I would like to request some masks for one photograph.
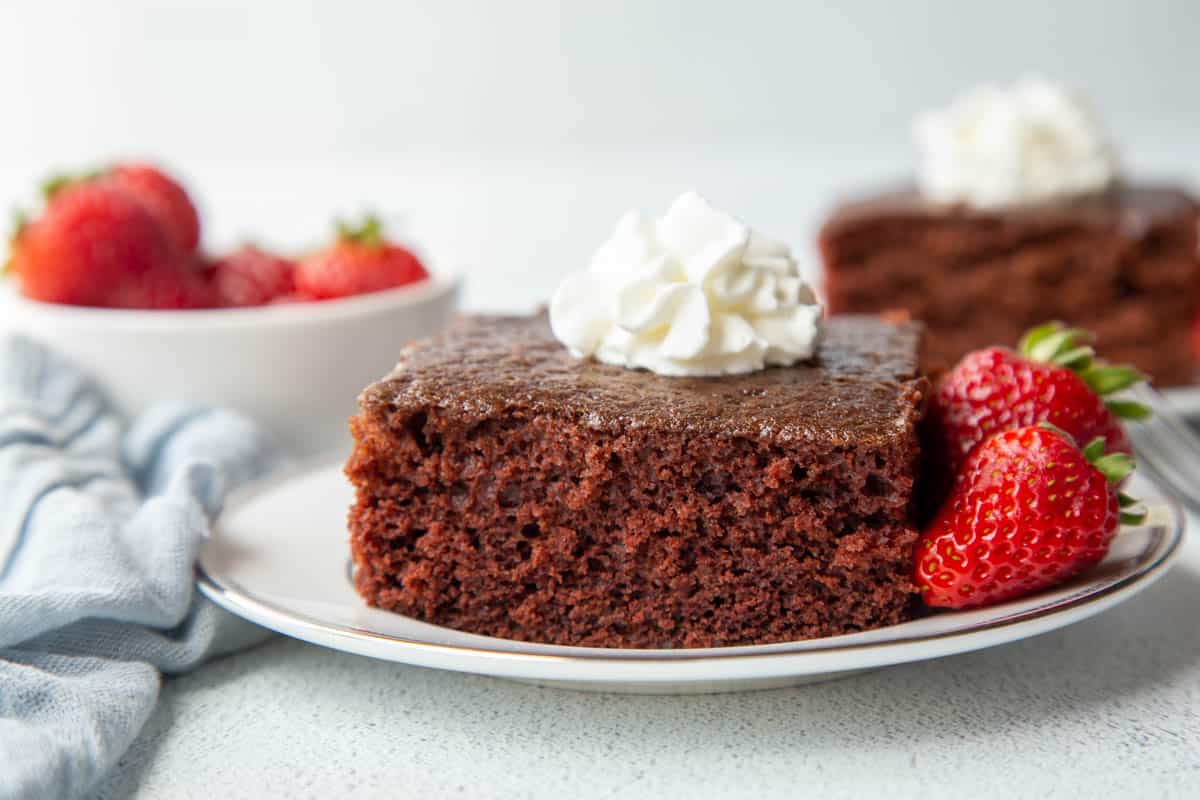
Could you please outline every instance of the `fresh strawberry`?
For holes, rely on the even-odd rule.
[[[1066,432],[1045,423],[1003,432],[987,440],[967,457],[949,497],[919,538],[915,552],[915,580],[928,606],[959,608],[1003,602],[1058,584],[1102,560],[1120,523],[1139,524],[1145,517],[1128,509],[1135,503],[1115,488],[1133,469],[1133,459],[1126,453],[1105,453],[1104,441],[1098,437],[1081,450]]]
[[[189,196],[181,185],[159,169],[146,164],[120,164],[103,174],[102,178],[126,189],[141,202],[164,226],[175,243],[183,252],[194,252],[198,246],[200,235],[200,225],[197,211]]]
[[[167,310],[184,310],[214,308],[219,305],[215,288],[207,274],[195,269],[180,269],[160,270],[146,275],[141,281],[122,287],[121,299],[111,304],[128,308]]]
[[[213,281],[221,305],[231,307],[255,306],[271,303],[281,298],[291,296],[295,289],[294,273],[295,262],[269,253],[253,246],[247,245],[217,261],[213,269]]]
[[[303,295],[316,299],[333,299],[363,294],[406,285],[426,278],[428,274],[415,255],[405,248],[390,242],[384,237],[380,220],[371,215],[357,228],[338,223],[336,241],[330,246],[306,258],[298,265],[295,278],[298,291]]]
[[[12,242],[12,268],[19,278],[21,291],[28,297],[45,302],[88,306],[147,307],[145,286],[159,283],[158,277],[181,269],[179,253],[155,217],[127,191],[103,181],[86,181],[66,186],[53,193],[42,216],[22,226]]]
[[[1085,344],[1088,334],[1053,322],[1031,330],[1022,340],[1018,351],[995,347],[969,353],[941,379],[931,399],[926,421],[929,449],[936,467],[951,477],[971,450],[994,433],[1047,421],[1069,433],[1076,441],[1087,442],[1103,436],[1110,451],[1130,453],[1130,444],[1120,424],[1120,419],[1144,419],[1149,410],[1138,404],[1109,397],[1146,378],[1131,367],[1110,365],[1096,359],[1093,349]]]

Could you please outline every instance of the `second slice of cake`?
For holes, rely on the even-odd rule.
[[[1200,203],[1181,186],[1144,182],[1124,174],[1108,137],[1086,100],[1070,89],[1040,78],[1027,78],[1008,86],[983,86],[964,94],[947,107],[921,116],[915,128],[923,156],[915,184],[841,204],[822,227],[819,238],[828,310],[834,314],[903,310],[926,324],[930,335],[927,367],[947,370],[970,351],[998,343],[1015,344],[1022,332],[1052,319],[1095,332],[1098,346],[1114,360],[1132,363],[1162,385],[1187,385],[1197,376],[1192,330],[1200,313],[1200,254],[1197,250]]]
[[[918,372],[919,326],[850,315],[829,322],[813,362],[736,376],[672,378],[574,358],[555,340],[544,317],[473,317],[442,337],[409,346],[392,375],[365,390],[352,426],[357,445],[346,469],[358,495],[349,519],[358,590],[373,605],[466,631],[521,640],[606,647],[701,647],[786,641],[847,633],[905,621],[916,607],[911,571],[913,493],[919,453],[917,429],[927,384]]]

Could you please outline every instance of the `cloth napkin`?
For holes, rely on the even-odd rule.
[[[267,633],[222,611],[193,590],[193,562],[228,491],[277,467],[281,458],[253,422],[232,412],[176,405],[158,407],[129,423],[114,411],[97,385],[74,365],[28,339],[12,338],[0,342],[0,798],[70,798],[85,795],[119,759],[150,715],[159,693],[160,675],[185,671],[206,659],[257,643]]]

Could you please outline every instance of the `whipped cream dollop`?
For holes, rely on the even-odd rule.
[[[1057,85],[1038,78],[1027,78],[1008,88],[984,86],[963,95],[948,108],[923,115],[916,121],[915,134],[924,158],[918,179],[922,194],[937,202],[964,202],[977,207],[993,207],[1050,200],[1104,190],[1117,176],[1117,161],[1105,135],[1087,103],[1082,98]]]
[[[765,237],[730,216],[711,207],[700,195],[691,192],[680,195],[663,218],[653,220],[634,210],[622,217],[610,238],[595,253],[588,269],[567,275],[556,292],[550,305],[550,322],[556,337],[577,357],[674,376],[702,376],[753,372],[771,365],[790,365],[813,356],[820,332],[822,311],[810,286],[801,277],[788,246]]]

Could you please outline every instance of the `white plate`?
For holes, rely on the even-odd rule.
[[[832,678],[853,672],[980,649],[1033,636],[1088,618],[1142,591],[1164,573],[1178,551],[1183,532],[1182,516],[1176,504],[1157,493],[1148,481],[1135,479],[1131,492],[1149,501],[1152,516],[1145,526],[1121,533],[1104,563],[1064,587],[1031,598],[981,610],[939,614],[879,630],[811,641],[711,649],[623,650],[531,644],[463,633],[369,607],[354,592],[350,576],[345,518],[353,493],[337,464],[325,464],[268,481],[234,499],[201,556],[198,581],[201,592],[230,611],[276,631],[320,645],[380,659],[586,690],[669,693],[725,691],[782,686]]]

